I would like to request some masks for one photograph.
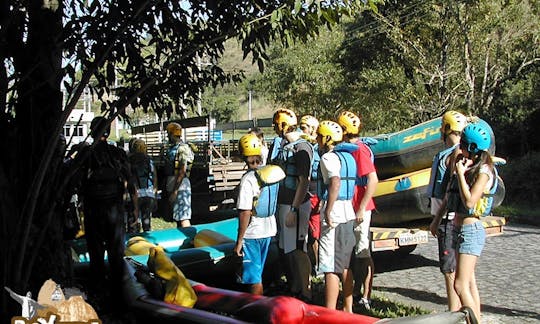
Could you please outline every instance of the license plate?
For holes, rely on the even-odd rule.
[[[412,233],[404,233],[400,235],[398,239],[399,243],[400,246],[413,245],[424,243],[428,243],[428,235],[427,231],[418,231],[420,232]]]

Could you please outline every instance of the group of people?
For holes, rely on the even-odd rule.
[[[343,294],[343,311],[351,312],[355,301],[369,310],[373,278],[374,266],[370,253],[370,232],[371,213],[375,206],[372,198],[378,182],[373,153],[359,136],[362,125],[359,116],[349,111],[341,112],[336,121],[326,120],[319,122],[314,116],[304,115],[298,123],[295,113],[288,109],[278,109],[273,115],[273,124],[276,135],[265,160],[260,134],[250,132],[239,140],[239,149],[249,170],[241,179],[237,206],[240,222],[235,251],[243,260],[241,283],[250,285],[252,293],[263,293],[262,275],[270,239],[277,234],[281,259],[290,294],[304,300],[311,300],[310,275],[325,274],[325,306],[332,309],[336,309],[341,285]],[[489,214],[497,181],[497,172],[489,152],[492,142],[493,132],[487,123],[475,117],[468,117],[456,111],[448,111],[442,116],[441,137],[447,147],[434,157],[428,194],[431,198],[431,210],[434,217],[429,229],[439,240],[440,269],[445,275],[449,310],[455,311],[466,305],[480,318],[480,299],[474,272],[477,259],[481,254],[486,235],[480,217]],[[278,166],[284,174],[274,195],[266,193],[268,185],[254,171],[275,173],[278,180],[276,168],[267,170],[264,164]],[[275,206],[262,214],[258,209],[261,204]]]
[[[273,123],[276,136],[269,150],[268,157],[264,162],[261,139],[251,132],[239,140],[239,149],[249,170],[245,173],[240,182],[237,203],[240,220],[235,252],[243,258],[240,282],[250,285],[252,293],[263,293],[262,274],[271,238],[277,235],[281,261],[290,294],[304,300],[311,300],[311,275],[325,274],[325,306],[336,310],[341,283],[343,287],[343,311],[352,312],[355,292],[359,303],[369,309],[373,272],[373,262],[370,254],[369,231],[371,212],[375,207],[372,197],[378,181],[371,150],[360,140],[361,120],[357,115],[349,111],[342,112],[336,121],[326,120],[320,122],[312,115],[302,116],[299,123],[296,115],[292,110],[281,108],[274,113]],[[261,178],[282,179],[276,188]],[[259,173],[274,173],[274,176],[260,177]],[[261,212],[261,205],[270,207]],[[283,177],[277,176],[282,171]]]
[[[137,139],[130,140],[128,153],[107,141],[110,131],[110,122],[104,117],[99,116],[93,119],[90,126],[90,133],[94,140],[93,144],[82,146],[70,163],[77,171],[73,187],[81,200],[84,217],[84,226],[87,248],[90,257],[91,279],[96,283],[90,287],[103,287],[104,280],[110,277],[111,293],[120,293],[124,267],[125,231],[139,232],[141,226],[143,231],[151,231],[151,214],[156,210],[159,200],[162,214],[176,221],[179,227],[190,226],[191,212],[191,185],[188,178],[190,166],[195,158],[190,146],[182,142],[182,127],[177,123],[172,122],[167,125],[168,143],[163,147],[161,163],[163,167],[158,170],[147,153],[147,146],[143,140]],[[110,276],[105,275],[104,255],[106,250],[110,268]],[[163,198],[158,200],[158,188]],[[158,172],[161,179],[158,184]]]
[[[486,234],[480,218],[490,213],[493,201],[493,195],[497,185],[497,174],[492,157],[489,152],[492,142],[493,133],[489,125],[484,121],[475,117],[468,117],[456,111],[448,111],[442,116],[441,135],[446,147],[434,157],[431,173],[431,179],[427,194],[431,197],[431,212],[434,217],[430,225],[430,232],[438,238],[439,249],[440,269],[444,276],[448,300],[448,309],[455,312],[463,306],[471,307],[480,322],[480,298],[475,276],[476,264],[485,244]]]

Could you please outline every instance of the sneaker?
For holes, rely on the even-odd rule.
[[[365,309],[369,311],[371,308],[370,301],[366,298],[363,298],[359,299],[358,303],[359,305],[364,307]]]

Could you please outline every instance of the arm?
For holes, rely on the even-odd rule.
[[[334,204],[337,199],[339,192],[341,181],[339,177],[335,176],[330,178],[328,189],[328,199],[326,205],[325,212],[325,216],[324,216],[327,223],[330,227],[335,227],[335,226],[332,222],[329,214],[332,209]]]
[[[362,222],[363,220],[365,209],[367,205],[372,198],[377,186],[378,182],[378,177],[376,173],[377,172],[370,172],[367,176],[368,179],[366,189],[364,195],[361,200],[359,206],[357,213],[356,211],[356,216],[357,222]]]
[[[480,173],[470,189],[465,177],[465,173],[467,162],[463,159],[456,162],[456,171],[458,179],[459,185],[460,196],[462,201],[466,208],[470,209],[474,207],[481,198],[483,194],[489,179],[488,175],[484,173]]]
[[[236,243],[234,249],[235,254],[239,256],[242,256],[242,251],[243,239],[251,218],[251,210],[240,210],[239,213],[239,222],[237,238]]]
[[[299,180],[297,186],[294,198],[291,206],[295,208],[299,208],[306,196],[309,188],[309,181],[308,177],[304,176],[299,176]],[[299,212],[293,212],[291,209],[286,216],[286,226],[291,227],[296,225],[297,213]]]
[[[9,293],[12,298],[16,301],[21,304],[23,303],[23,296],[19,295],[14,292],[9,288],[8,287],[4,287]]]

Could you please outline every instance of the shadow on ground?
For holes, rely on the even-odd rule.
[[[401,254],[396,252],[388,251],[383,252],[374,253],[373,257],[375,265],[375,273],[381,273],[394,271],[415,268],[425,266],[429,266],[438,267],[439,265],[438,260],[433,260],[417,254]]]

